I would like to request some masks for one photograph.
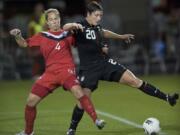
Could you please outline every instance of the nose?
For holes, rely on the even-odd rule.
[[[100,14],[98,17],[98,20],[101,20],[102,16]]]
[[[101,19],[101,17],[98,17],[97,19],[98,23]]]
[[[57,24],[57,21],[55,20],[52,21],[53,24]]]

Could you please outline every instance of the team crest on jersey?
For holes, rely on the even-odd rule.
[[[97,26],[98,31],[102,31],[101,30],[100,26]]]
[[[85,76],[81,76],[83,77],[80,77],[80,81],[83,82],[85,80]]]

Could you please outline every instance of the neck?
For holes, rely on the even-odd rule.
[[[58,29],[50,29],[50,31],[55,32],[57,32],[61,30],[61,28],[56,28]]]

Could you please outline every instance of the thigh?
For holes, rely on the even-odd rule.
[[[75,75],[72,75],[70,76],[66,79],[62,85],[65,90],[70,90],[74,87],[72,86],[79,86],[80,85],[79,81]]]
[[[51,73],[46,73],[46,72],[41,76],[40,76],[33,86],[31,91],[32,93],[41,97],[44,97],[48,95],[48,94],[53,92],[58,86],[57,82],[56,81],[56,77],[55,75]]]
[[[59,85],[64,86],[62,87],[66,90],[71,90],[72,87],[76,85],[79,85],[79,82],[76,75],[75,68],[76,67],[67,67],[67,68],[60,70],[57,75],[56,80],[57,81]]]
[[[113,59],[109,59],[105,62],[104,67],[104,69],[102,77],[102,80],[110,81],[119,82],[120,79],[124,73],[127,69],[125,67],[114,60]]]
[[[80,83],[83,88],[87,88],[91,90],[92,91],[94,91],[98,86],[98,81],[100,78],[100,76],[101,68],[97,66],[95,66],[93,67],[84,69],[80,69],[79,72],[78,76]]]
[[[69,66],[71,67],[66,67],[58,71],[56,71],[56,81],[59,83],[57,84],[63,85],[69,77],[74,76],[76,77],[75,67],[73,67]]]

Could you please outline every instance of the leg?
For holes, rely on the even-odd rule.
[[[41,100],[46,96],[49,94],[48,89],[49,88],[46,88],[40,85],[36,84],[35,84],[32,89],[32,91],[29,95],[27,101],[25,109],[25,127],[24,131],[23,131],[20,133],[15,135],[34,135],[33,131],[34,123],[36,118],[37,110],[36,112],[36,107]]]
[[[174,105],[176,104],[176,100],[178,99],[179,95],[177,94],[176,93],[171,96],[167,94],[164,93],[154,86],[148,83],[144,82],[140,79],[135,76],[130,70],[126,70],[123,74],[120,80],[119,81],[119,82],[130,86],[136,88],[140,89],[142,91],[147,94],[161,99],[169,102],[169,104],[173,106]]]
[[[79,75],[79,81],[80,81],[82,86],[86,88],[84,89],[83,90],[83,94],[84,94],[88,97],[90,98],[91,96],[91,92],[93,92],[89,89],[92,89],[93,90],[97,88],[99,75],[99,71],[98,70],[97,75],[95,71],[93,71],[96,70],[96,69],[97,68],[93,68],[94,70],[89,70],[91,71],[90,72],[86,70],[84,71],[85,70],[80,70]],[[79,100],[77,104],[74,108],[71,120],[70,126],[68,130],[67,135],[75,135],[75,131],[84,113],[85,108],[83,109],[82,101]],[[100,120],[95,122],[97,127],[100,129],[103,128],[105,122],[102,120]]]
[[[42,98],[32,93],[30,93],[28,97],[27,102],[25,109],[25,133],[27,134],[31,134],[33,132],[34,122],[36,118],[37,111],[36,108],[37,104],[41,101]]]
[[[30,93],[28,97],[25,109],[25,130],[15,135],[34,135],[33,129],[34,125],[34,122],[36,118],[36,112],[37,114],[36,108],[37,104],[41,101],[42,98],[32,93]]]
[[[83,116],[84,112],[84,111],[82,107],[80,102],[78,101],[77,105],[74,107],[73,113],[71,119],[71,123],[69,129],[73,130],[77,130],[76,129],[79,123]],[[87,88],[84,88],[83,91],[87,97],[88,96],[90,99],[91,95],[91,90]]]
[[[78,102],[79,101],[81,106],[90,116],[94,122],[97,120],[97,116],[93,105],[90,99],[83,93],[82,88],[78,85],[76,85],[72,87],[71,90],[72,94],[74,95],[77,100],[78,98]]]
[[[91,90],[90,92],[89,89],[85,95],[81,88],[81,87],[76,85],[72,87],[71,91],[75,97],[79,100],[78,104],[74,109],[73,113],[70,127],[67,133],[67,135],[75,135],[75,133],[77,126],[81,119],[83,115],[84,111],[85,110],[93,120],[96,125],[99,129],[102,129],[105,125],[105,121],[103,120],[99,120],[97,117],[97,115],[94,108],[92,103],[91,102],[89,98],[91,94]]]

